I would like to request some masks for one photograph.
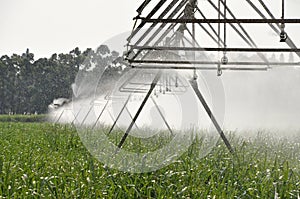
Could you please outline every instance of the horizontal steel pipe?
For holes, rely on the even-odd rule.
[[[220,63],[222,62],[214,61],[194,61],[190,60],[186,61],[170,61],[152,60],[127,60],[131,63],[146,64],[177,64],[181,65],[183,64],[188,65],[193,64],[208,65],[212,64],[231,65],[260,65],[279,66],[300,66],[300,62],[267,62],[269,63],[261,62],[229,62],[225,64]]]
[[[175,50],[194,51],[203,51],[216,52],[220,51],[233,52],[300,52],[300,49],[298,48],[221,48],[215,48],[205,47],[201,48],[197,47],[174,47],[154,46],[156,47],[150,46],[138,46],[130,45],[131,49],[144,50]]]
[[[138,17],[138,19],[140,19],[145,23],[231,23],[229,24],[236,23],[240,24],[245,23],[259,23],[263,24],[264,23],[268,24],[275,23],[300,23],[300,19],[182,19],[184,18],[178,19],[156,19],[150,18]]]

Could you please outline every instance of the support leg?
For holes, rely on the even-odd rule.
[[[164,122],[170,132],[173,137],[174,135],[174,134],[167,121],[166,120],[166,119],[158,106],[154,98],[152,96],[151,98],[155,106]]]
[[[125,103],[124,104],[124,105],[121,110],[114,122],[108,133],[109,134],[112,132],[116,124],[120,117],[127,105],[131,97],[131,94],[130,94],[127,99]]]
[[[115,121],[114,117],[110,111],[108,109],[107,111],[108,113],[113,122]],[[118,130],[121,130],[118,126],[116,126],[120,129]]]
[[[64,108],[59,117],[55,122],[56,125],[60,120],[62,116],[64,113],[65,109]]]
[[[124,143],[130,132],[132,128],[140,114],[145,105],[154,89],[158,82],[161,76],[161,72],[159,71],[156,75],[154,79],[151,84],[150,88],[141,105],[134,117],[128,128],[125,133],[120,142],[118,146],[118,149],[120,149]],[[117,150],[116,152],[118,152]]]
[[[128,108],[126,106],[125,108],[126,110],[129,115],[131,120],[133,120],[133,118]],[[138,129],[139,129],[136,123],[134,123],[135,127]]]
[[[109,101],[108,99],[104,107],[101,112],[97,118],[97,119],[93,126],[92,125],[92,129],[94,129],[98,122],[103,113],[107,106],[109,102]]]
[[[80,126],[82,126],[86,120],[91,111],[94,106],[94,104],[92,104],[86,115],[82,121]]]
[[[75,116],[74,120],[72,121],[71,125],[74,125],[74,123],[77,119],[77,118],[79,115],[82,109],[82,107],[80,107],[80,108],[76,115]]]
[[[198,87],[197,81],[195,80],[190,80],[190,83],[193,89],[201,103],[205,109],[212,122],[226,146],[231,153],[234,153],[234,151],[221,128],[216,119],[205,100]]]

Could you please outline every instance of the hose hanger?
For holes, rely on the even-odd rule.
[[[221,62],[224,66],[225,65],[228,63],[228,57],[226,56],[227,52],[226,50],[227,46],[227,23],[224,23],[224,48],[225,50],[223,52],[223,56],[221,60]],[[227,16],[227,4],[226,0],[224,0],[224,19],[227,19],[226,14]]]
[[[221,37],[220,39],[221,33],[221,25],[219,21],[218,26],[218,47],[220,50],[221,44]],[[217,76],[221,76],[222,74],[221,64],[219,60],[217,66]],[[218,20],[220,20],[221,16],[221,0],[218,0]],[[220,57],[220,52],[218,49],[218,60]]]
[[[225,65],[228,64],[228,60],[226,48],[227,48],[227,23],[224,23],[223,44],[224,49],[223,51],[223,55],[221,59],[218,63],[217,68],[217,75],[220,76],[223,74],[222,70],[221,65]],[[226,21],[227,17],[227,1],[225,0],[219,0],[218,3],[218,19],[222,18],[221,17],[221,2],[224,6],[224,12],[223,17]],[[219,22],[218,25],[218,47],[221,48],[221,26]]]
[[[288,37],[287,33],[285,31],[284,14],[285,16],[285,4],[284,0],[282,0],[282,18],[281,16],[282,22],[280,26],[281,31],[280,34],[280,42],[286,42],[286,41]]]

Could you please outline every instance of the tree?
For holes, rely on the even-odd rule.
[[[75,78],[82,78],[76,76],[81,69],[81,74],[86,75],[97,78],[97,70],[101,71],[106,69],[106,79],[110,79],[117,80],[122,74],[122,67],[117,67],[117,65],[112,63],[113,60],[119,60],[119,53],[112,51],[111,53],[107,45],[103,45],[98,48],[96,52],[89,48],[82,52],[77,47],[68,53],[54,54],[49,58],[42,58],[34,61],[34,54],[27,49],[26,52],[21,55],[14,54],[10,57],[5,55],[0,58],[0,114],[6,114],[10,112],[21,114],[25,112],[33,113],[37,111],[39,113],[46,113],[49,104],[56,98],[71,98],[73,93],[71,86],[75,81]]]
[[[97,50],[96,52],[101,54],[102,55],[110,54],[110,51],[107,45],[100,45]]]

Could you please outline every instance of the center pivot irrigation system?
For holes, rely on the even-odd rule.
[[[115,117],[111,117],[114,121],[108,133],[112,132],[123,112],[131,117],[130,123],[118,145],[119,150],[133,128],[138,128],[136,123],[148,100],[154,104],[169,131],[173,134],[172,130],[161,109],[156,102],[154,96],[159,94],[178,93],[184,93],[189,88],[201,104],[229,151],[233,153],[234,151],[211,108],[199,88],[197,71],[206,70],[215,70],[217,76],[221,76],[224,71],[266,71],[277,66],[299,66],[299,62],[281,62],[269,61],[265,53],[293,53],[300,57],[300,51],[286,31],[286,25],[299,24],[300,19],[285,19],[285,1],[277,0],[276,3],[282,7],[281,18],[276,18],[263,0],[258,0],[254,2],[250,0],[239,0],[241,6],[246,5],[256,14],[256,18],[237,18],[226,0],[204,0],[214,13],[210,12],[208,18],[197,0],[145,0],[137,10],[138,15],[134,19],[134,27],[130,35],[127,39],[127,50],[123,58],[122,62],[134,70],[118,88],[119,93],[129,93],[128,98],[124,102],[118,113]],[[256,43],[250,33],[246,31],[246,24],[260,24],[274,32],[279,38],[273,42],[284,44],[286,48],[260,48]],[[260,61],[230,61],[228,54],[233,53],[246,53],[254,53]],[[135,93],[143,93],[142,99],[139,99],[138,109],[132,115],[127,106]],[[233,34],[244,43],[245,47],[228,47],[228,40]],[[219,54],[217,60],[211,60],[204,56],[206,52]],[[178,71],[190,72],[190,79],[180,76]],[[204,47],[203,42],[204,38],[208,38],[213,45]],[[97,119],[97,123],[107,105],[106,104]],[[119,97],[118,96],[108,96],[106,100]],[[202,53],[200,57],[198,53]]]

